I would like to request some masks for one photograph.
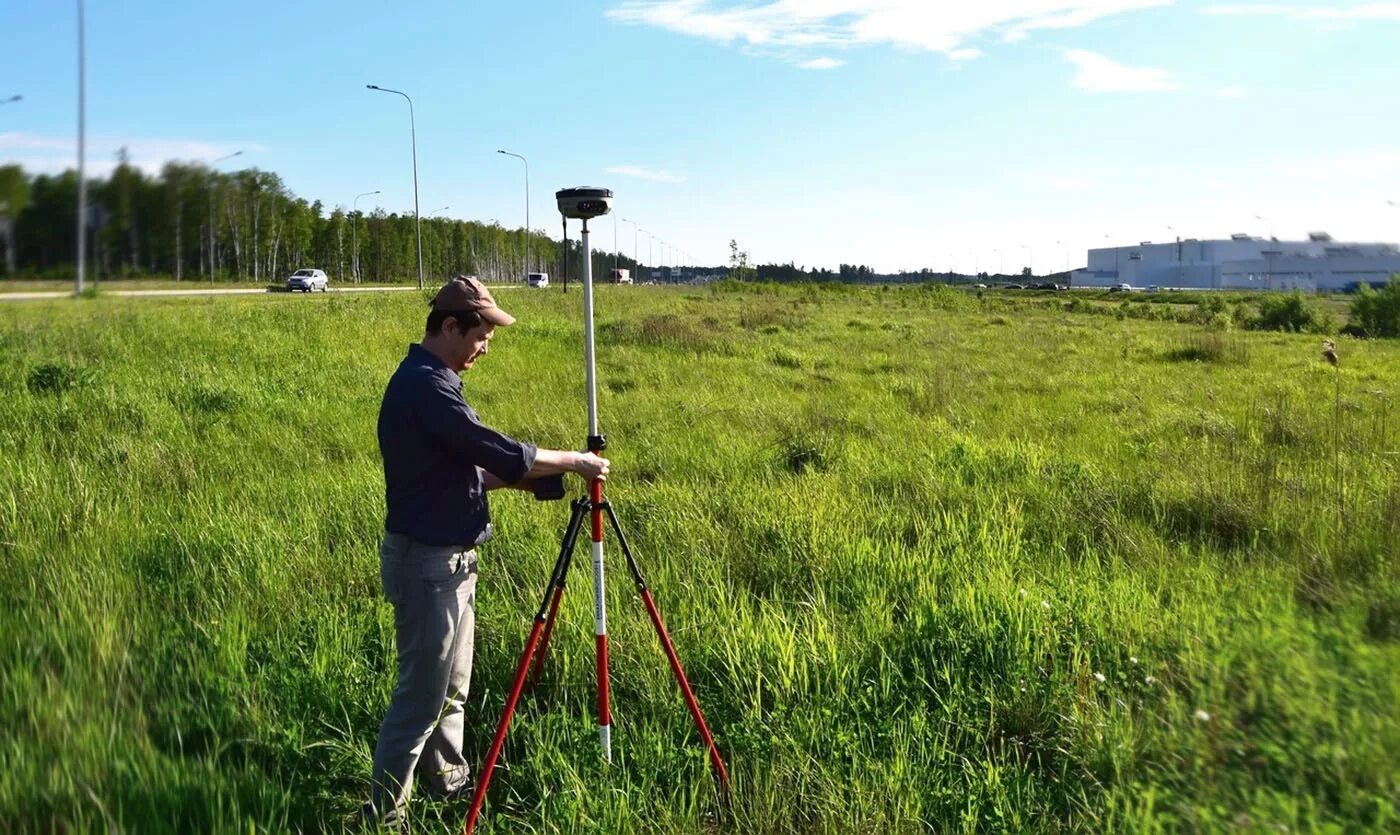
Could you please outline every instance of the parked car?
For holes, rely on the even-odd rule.
[[[1132,292],[1133,288],[1130,284],[1124,283],[1118,283],[1113,285],[1109,288],[1109,292]]]
[[[1002,289],[1011,290],[1020,290],[1027,289],[1025,285],[1017,283],[1009,283],[1002,286]]]
[[[290,276],[287,281],[287,290],[292,291],[310,292],[317,289],[325,293],[328,289],[328,278],[325,272],[319,269],[299,269]]]
[[[1052,283],[1041,283],[1033,286],[1032,289],[1039,290],[1047,290],[1058,291],[1066,289],[1065,285],[1063,285]]]
[[[527,283],[529,287],[536,288],[547,288],[549,285],[549,277],[547,273],[541,272],[532,272],[527,274]]]

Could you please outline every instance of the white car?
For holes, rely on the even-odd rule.
[[[538,288],[547,288],[549,285],[549,277],[547,273],[539,272],[532,272],[527,274],[527,283],[529,287]]]
[[[292,291],[310,292],[317,289],[325,293],[328,289],[328,276],[320,269],[300,269],[293,273],[287,280],[287,290]]]

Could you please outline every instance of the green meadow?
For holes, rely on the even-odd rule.
[[[478,833],[808,833],[1282,831],[1356,832],[1400,830],[1400,342],[1339,339],[1340,369],[1323,362],[1320,336],[1236,331],[1226,316],[1201,326],[1046,298],[924,288],[598,288],[599,411],[614,469],[607,486],[731,771],[733,796],[725,803],[614,542],[609,544],[615,764],[601,762],[594,719],[592,593],[581,548],[541,686],[521,703]],[[0,306],[0,832],[340,832],[366,795],[372,746],[393,683],[393,617],[378,588],[377,551],[384,509],[374,422],[384,383],[422,327],[427,305],[417,293],[131,300],[97,297]],[[466,377],[466,395],[488,423],[542,445],[579,448],[585,438],[581,298],[577,288],[498,293],[518,321]],[[482,549],[476,665],[469,710],[478,760],[487,747],[569,511],[504,491],[491,497],[498,535]],[[460,832],[468,805],[413,801],[414,832]]]

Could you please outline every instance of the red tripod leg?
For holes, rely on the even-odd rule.
[[[588,503],[580,501],[575,503],[561,548],[525,646],[520,658],[505,707],[486,758],[482,766],[465,829],[466,835],[471,835],[479,815],[512,718],[525,684],[538,645],[542,655],[536,659],[536,673],[542,663],[543,647],[540,642],[541,636],[545,631],[547,608],[551,622],[557,610],[565,575],[570,562],[572,550]]]
[[[530,661],[544,625],[543,617],[537,617],[531,631],[517,669],[503,714],[500,720],[489,752],[483,765],[465,828],[466,835],[471,835],[483,804],[495,766],[504,743],[506,735],[529,669]]]
[[[729,787],[729,775],[686,676],[649,588],[632,554],[616,516],[610,505],[605,503],[603,507],[606,512],[624,555],[627,564],[660,641],[685,702],[700,735],[707,748],[712,765],[727,798]]]

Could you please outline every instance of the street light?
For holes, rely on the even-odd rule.
[[[450,205],[433,210],[430,214],[430,218],[434,216],[451,208]]]
[[[417,256],[418,282],[420,291],[424,286],[424,278],[421,239],[421,218],[419,212],[418,183],[416,163],[416,129],[412,99],[404,92],[387,88],[383,88],[372,84],[366,84],[367,89],[396,94],[404,97],[408,102],[410,110],[411,138],[413,169],[415,209],[415,232]]]
[[[529,181],[529,172],[528,161],[524,155],[503,150],[498,150],[497,153],[518,158],[524,163],[525,171],[525,190],[526,220],[522,235],[524,259],[526,276],[526,283],[528,283],[529,266],[528,241],[530,222]]]
[[[1274,234],[1273,225],[1271,220],[1263,216],[1255,214],[1255,219],[1265,223],[1269,229],[1269,236],[1271,240],[1278,240]]]
[[[209,221],[208,228],[209,260],[209,275],[212,286],[216,270],[215,251],[216,239],[214,209],[214,182],[212,176],[208,196]],[[232,153],[216,158],[209,163],[211,172],[219,163],[239,156],[243,154],[242,149]]]
[[[85,168],[85,39],[84,6],[83,0],[77,0],[78,91],[78,188],[76,274],[76,295],[82,295],[85,266],[87,218]]]
[[[628,223],[634,225],[634,271],[638,265],[638,248],[637,244],[639,228],[635,221],[629,220],[631,219],[621,218],[622,222]]]
[[[352,203],[352,242],[353,262],[352,271],[354,275],[354,280],[357,284],[363,282],[360,270],[360,255],[357,242],[357,232],[359,216],[357,206],[358,200],[365,196],[377,195],[381,193],[380,189],[356,195]]]

